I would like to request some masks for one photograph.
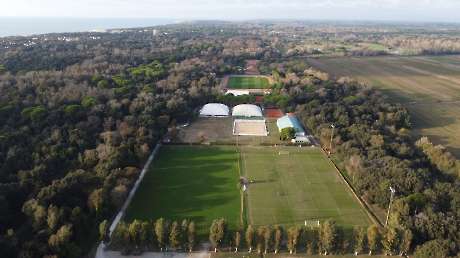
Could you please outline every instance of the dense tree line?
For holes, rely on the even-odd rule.
[[[425,24],[421,26],[417,24],[392,25],[388,24],[368,24],[352,23],[348,24],[299,22],[273,23],[268,22],[252,23],[210,23],[202,22],[132,29],[114,30],[102,33],[67,33],[38,35],[31,37],[16,37],[0,38],[0,74],[3,69],[14,73],[35,70],[62,70],[69,66],[86,62],[90,63],[103,60],[111,64],[127,64],[135,66],[157,59],[167,59],[172,62],[174,58],[186,59],[199,55],[208,54],[221,57],[237,66],[221,67],[217,73],[236,72],[245,65],[240,61],[252,58],[262,59],[279,58],[290,59],[295,57],[316,56],[344,56],[407,55],[421,55],[456,54],[460,53],[460,30],[453,24]]]
[[[416,146],[418,146],[427,156],[432,164],[436,166],[439,170],[452,175],[456,175],[460,177],[460,161],[455,158],[450,152],[448,152],[446,148],[441,145],[433,145],[427,137],[423,137],[416,142]]]
[[[104,219],[110,218],[122,204],[139,173],[140,168],[157,142],[170,126],[179,121],[188,121],[199,107],[218,96],[216,73],[229,65],[200,52],[199,57],[185,58],[180,55],[166,59],[152,60],[132,67],[121,60],[111,63],[103,58],[71,65],[62,70],[33,71],[17,73],[5,72],[0,75],[0,245],[3,257],[39,257],[50,255],[61,257],[81,257],[85,254],[96,238],[97,233],[94,226]]]
[[[284,96],[289,100],[286,110],[294,110],[311,132],[316,135],[323,145],[329,148],[332,130],[331,124],[335,125],[332,148],[333,157],[347,174],[348,179],[366,202],[377,205],[384,209],[388,206],[390,195],[389,186],[396,188],[396,200],[391,211],[389,225],[402,232],[409,230],[413,235],[412,249],[417,246],[445,249],[448,255],[458,254],[460,247],[460,180],[458,176],[458,161],[443,148],[434,146],[424,138],[416,143],[410,132],[410,118],[407,111],[401,106],[388,103],[379,92],[346,79],[336,81],[319,79],[322,74],[318,74],[310,69],[302,70],[297,61],[269,65],[280,75],[279,86],[273,94]],[[286,80],[287,76],[298,78],[294,80]],[[432,241],[438,241],[434,245]]]

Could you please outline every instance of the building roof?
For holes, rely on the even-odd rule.
[[[311,143],[310,139],[308,138],[310,137],[304,136],[296,136],[294,140],[297,142],[307,143]]]
[[[210,103],[205,105],[204,105],[200,111],[200,116],[229,116],[230,111],[229,110],[228,106],[218,103]]]
[[[239,90],[229,89],[231,90],[227,90],[225,94],[226,95],[232,94],[232,95],[236,96],[249,95],[250,93],[250,91],[248,90]]]
[[[258,106],[250,104],[242,104],[234,107],[232,112],[232,116],[247,117],[263,117],[262,110]]]
[[[291,127],[295,129],[296,133],[297,134],[301,133],[305,133],[305,131],[303,127],[300,122],[295,115],[291,114],[289,114],[282,117],[277,120],[277,125],[280,132],[282,129]]]

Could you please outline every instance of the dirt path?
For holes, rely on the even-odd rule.
[[[206,252],[181,253],[173,252],[145,252],[140,255],[123,255],[119,252],[111,251],[104,251],[102,246],[99,247],[97,252],[95,258],[210,258],[212,253]]]

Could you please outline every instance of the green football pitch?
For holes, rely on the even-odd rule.
[[[150,220],[162,217],[169,220],[176,220],[189,219],[195,221],[199,235],[204,236],[208,233],[212,220],[223,217],[227,220],[229,227],[234,229],[240,225],[241,200],[238,185],[239,176],[238,161],[238,155],[234,147],[162,146],[150,169],[145,176],[126,214],[125,220],[129,221],[135,219]]]
[[[247,147],[240,147],[241,157],[241,166],[243,173],[251,182],[245,196],[247,209],[248,222],[254,225],[270,225],[281,224],[286,225],[303,224],[306,219],[310,223],[318,220],[323,221],[329,219],[335,220],[338,224],[347,227],[355,225],[369,225],[371,221],[363,209],[332,166],[318,148],[281,147]]]
[[[270,88],[270,84],[268,79],[266,77],[258,76],[231,76],[229,79],[228,84],[228,88],[235,89],[263,89]]]
[[[130,221],[134,219],[153,220],[161,217],[170,220],[192,219],[197,225],[198,233],[202,238],[206,237],[212,220],[223,217],[227,220],[229,227],[235,229],[241,225],[241,197],[238,185],[240,172],[252,181],[245,195],[244,222],[256,225],[281,225],[303,224],[306,219],[310,222],[333,219],[340,225],[348,227],[355,225],[370,225],[370,219],[334,169],[318,148],[243,146],[239,148],[240,155],[233,146],[163,146],[141,184],[126,214],[125,220]]]

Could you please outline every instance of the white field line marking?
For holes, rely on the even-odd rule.
[[[250,188],[252,187],[248,187],[247,192],[247,198],[248,196],[247,204],[248,204],[247,206],[250,223],[251,224],[253,224],[252,209],[252,204],[251,206],[249,199],[250,201]],[[243,175],[246,177],[248,177],[247,172],[247,168],[245,156],[245,152],[244,151],[241,151],[241,158],[243,166]],[[243,148],[241,148],[241,150],[245,149]]]

